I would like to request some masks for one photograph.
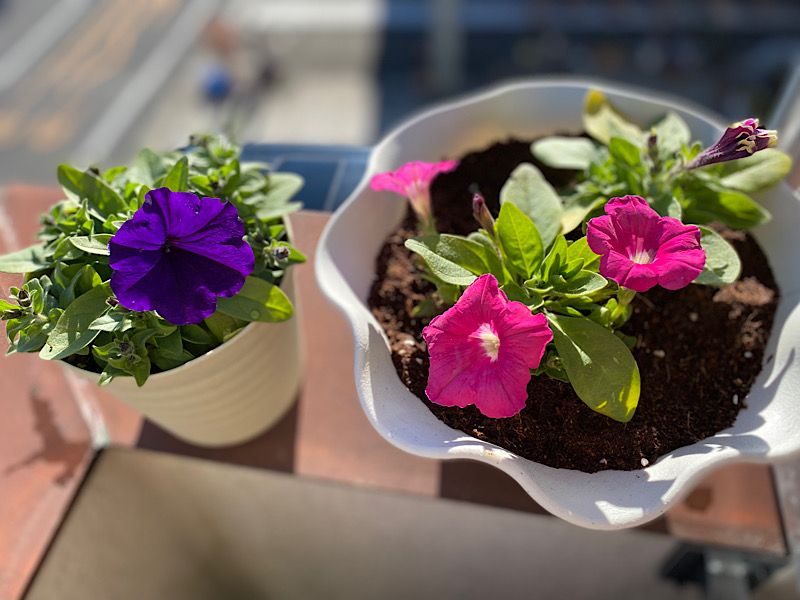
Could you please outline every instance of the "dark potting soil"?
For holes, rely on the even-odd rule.
[[[431,319],[411,317],[412,307],[435,291],[432,285],[422,279],[410,252],[403,246],[405,240],[417,234],[415,218],[409,213],[399,228],[388,237],[376,262],[377,275],[367,303],[389,337],[395,366],[402,381],[443,423],[477,438],[491,442],[526,458],[550,466],[592,472],[608,469],[631,470],[642,468],[669,451],[696,442],[732,425],[765,359],[764,354],[778,300],[778,289],[765,255],[752,237],[742,232],[722,231],[738,250],[744,267],[739,281],[720,289],[692,284],[677,292],[656,288],[634,299],[634,315],[623,330],[638,339],[633,352],[641,373],[641,396],[634,418],[625,425],[592,411],[576,395],[570,385],[544,376],[531,378],[526,407],[516,416],[505,419],[486,418],[474,407],[444,407],[430,403],[425,394],[429,363],[421,332]],[[430,189],[439,230],[464,235],[477,228],[471,216],[471,193],[476,183],[494,215],[498,214],[500,189],[514,168],[521,162],[533,162],[529,141],[510,140],[464,156],[456,170],[438,177]],[[556,187],[569,183],[575,173],[549,169],[537,164]]]

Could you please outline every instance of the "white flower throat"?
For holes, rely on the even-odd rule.
[[[500,346],[500,339],[490,323],[483,323],[476,331],[474,335],[480,342],[483,350],[488,358],[489,358],[492,363],[498,359]]]

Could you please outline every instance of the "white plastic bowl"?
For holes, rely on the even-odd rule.
[[[409,120],[393,131],[375,147],[360,185],[328,224],[317,251],[316,274],[322,290],[350,321],[355,341],[355,377],[361,404],[371,424],[388,442],[412,454],[438,459],[472,459],[495,466],[513,477],[535,501],[557,516],[582,527],[613,530],[639,525],[660,515],[683,496],[706,474],[722,464],[737,462],[775,462],[800,452],[800,373],[796,355],[800,337],[800,262],[797,258],[797,240],[800,235],[800,206],[788,187],[782,184],[758,198],[773,213],[773,221],[754,232],[767,254],[781,290],[781,298],[766,356],[770,358],[756,381],[734,426],[700,442],[672,451],[647,468],[634,471],[605,471],[592,474],[541,465],[444,425],[400,381],[393,366],[386,336],[364,303],[374,277],[376,255],[389,232],[398,225],[406,205],[394,195],[369,190],[369,180],[375,173],[391,170],[410,160],[436,161],[459,156],[511,136],[530,138],[557,132],[582,130],[580,118],[584,96],[590,88],[602,89],[622,111],[645,124],[673,109],[687,121],[694,137],[709,145],[717,139],[726,125],[720,118],[681,100],[619,86],[582,79],[546,79],[507,84],[436,107]]]

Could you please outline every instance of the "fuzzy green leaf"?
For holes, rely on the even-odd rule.
[[[720,286],[732,283],[737,279],[741,271],[741,262],[737,252],[731,244],[715,231],[707,227],[700,226],[701,234],[701,244],[706,254],[706,262],[703,270],[693,283],[714,286]]]
[[[643,137],[642,131],[639,127],[625,119],[610,103],[604,94],[597,90],[592,90],[587,93],[584,104],[583,121],[584,129],[595,139],[603,144],[608,145],[612,137],[619,137],[627,140],[635,144],[640,144]]]
[[[76,236],[68,238],[72,245],[78,249],[89,254],[102,255],[108,256],[110,253],[108,247],[109,241],[113,236],[110,234],[96,234],[92,236]]]
[[[739,190],[743,192],[756,192],[771,187],[785,178],[792,169],[792,160],[790,156],[776,149],[767,148],[748,157],[735,161],[730,165],[735,165],[736,171],[722,178],[719,183],[725,187]]]
[[[51,266],[49,261],[45,255],[44,247],[40,244],[0,256],[0,272],[9,273],[29,273],[48,268]]]
[[[108,310],[106,300],[110,295],[108,283],[94,288],[77,298],[66,308],[48,337],[47,341],[39,354],[42,359],[53,360],[64,358],[73,354],[84,348],[94,340],[101,331],[88,328],[92,323]]]
[[[641,165],[641,152],[638,146],[625,139],[618,137],[612,137],[609,143],[609,151],[612,157],[618,161],[630,167],[635,167]]]
[[[570,298],[572,298],[589,295],[606,287],[608,282],[604,277],[596,273],[586,270],[581,270],[573,277],[565,281],[558,282],[554,284],[554,288],[558,293]]]
[[[63,164],[58,167],[57,173],[59,182],[65,189],[79,197],[88,201],[89,207],[95,209],[104,216],[126,211],[127,205],[121,196],[102,179],[89,172],[83,172],[68,165]]]
[[[176,162],[165,176],[161,183],[161,187],[165,187],[172,191],[187,191],[188,187],[189,165],[187,156],[183,156]]]
[[[533,221],[513,202],[505,202],[501,207],[498,219],[495,224],[495,228],[503,254],[506,258],[507,267],[524,280],[529,279],[537,270],[543,261],[544,248],[537,228]]]
[[[696,179],[688,184],[683,193],[689,204],[684,207],[684,222],[703,224],[719,221],[735,229],[748,229],[768,222],[771,217],[769,212],[744,193],[722,187],[712,182],[705,182]]]
[[[423,236],[407,240],[404,244],[407,248],[420,255],[434,276],[448,284],[460,286],[466,286],[472,283],[476,278],[475,274],[457,262],[455,251],[446,238],[442,241],[442,236]]]
[[[248,277],[241,291],[235,296],[231,298],[218,298],[217,310],[222,313],[246,321],[275,322],[285,321],[293,315],[293,308],[290,300],[280,287],[256,277]]]
[[[513,171],[501,190],[500,195],[500,203],[512,202],[534,222],[544,248],[549,246],[561,230],[561,218],[563,211],[561,200],[558,194],[534,165],[529,163],[523,163]]]
[[[597,272],[600,261],[600,255],[594,253],[588,245],[588,241],[586,237],[582,237],[570,244],[567,253],[567,258],[569,262],[579,259],[583,261],[582,269]]]
[[[563,366],[576,393],[590,408],[619,422],[627,422],[632,418],[638,403],[640,392],[640,374],[635,360],[624,342],[609,330],[586,318],[549,314],[548,318],[554,335],[554,342]]]
[[[606,198],[599,196],[576,195],[565,198],[563,212],[561,219],[561,231],[566,234],[580,226],[586,217],[592,212],[605,204]]]
[[[657,137],[657,146],[662,157],[672,156],[684,146],[689,144],[691,135],[688,125],[680,116],[670,110],[665,116],[653,125],[653,130]]]
[[[552,168],[579,170],[585,170],[597,158],[598,152],[597,148],[591,140],[581,137],[552,136],[538,140],[532,144],[531,151],[535,158]]]

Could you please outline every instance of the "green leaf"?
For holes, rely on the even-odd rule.
[[[737,279],[741,271],[741,262],[737,252],[731,244],[715,231],[707,227],[700,226],[701,234],[701,244],[706,254],[706,262],[703,270],[693,283],[714,286],[720,286],[732,283]]]
[[[90,325],[108,309],[106,300],[110,295],[108,283],[94,288],[77,298],[67,307],[50,333],[46,342],[39,355],[42,359],[49,360],[61,359],[71,355],[84,348],[96,338],[100,331],[89,329]]]
[[[214,345],[219,342],[212,334],[203,327],[194,324],[181,326],[179,327],[183,339],[187,342],[199,345]]]
[[[576,194],[565,198],[561,222],[561,231],[566,234],[580,226],[588,215],[605,204],[607,198],[597,195],[590,196],[586,195]]]
[[[442,236],[425,236],[406,240],[405,244],[407,248],[421,256],[433,275],[444,282],[452,285],[467,286],[475,280],[476,276],[466,268],[453,260],[452,249],[446,244],[442,244]]]
[[[624,342],[609,330],[586,318],[548,314],[554,337],[554,342],[563,366],[576,393],[589,408],[620,422],[628,422],[633,416],[640,396],[640,374],[635,360]]]
[[[163,358],[175,360],[180,360],[183,356],[183,345],[180,331],[177,327],[170,335],[155,338],[159,355]]]
[[[652,208],[662,216],[669,216],[681,220],[683,211],[680,203],[676,197],[665,195],[654,200],[651,204]]]
[[[68,239],[74,247],[89,254],[108,256],[110,253],[108,247],[109,241],[113,236],[110,234],[96,234],[92,236],[77,236],[69,237]]]
[[[105,216],[116,213],[126,211],[127,205],[121,196],[104,181],[90,172],[82,172],[68,165],[61,164],[57,171],[59,183],[66,189],[79,197],[88,201],[90,207],[96,210]]]
[[[287,202],[297,194],[304,184],[304,179],[299,175],[292,173],[284,173],[277,172],[268,174],[269,188],[267,194],[271,204],[281,204]]]
[[[188,157],[183,156],[175,163],[166,175],[161,183],[161,187],[165,187],[173,191],[188,191],[188,182],[189,168]]]
[[[110,312],[99,317],[90,323],[89,329],[100,331],[113,332],[117,331],[122,332],[129,330],[133,327],[133,322],[128,314],[120,312]]]
[[[587,138],[579,137],[552,136],[538,140],[532,144],[531,151],[535,158],[552,168],[582,170],[588,168],[592,161],[598,157],[598,151],[594,143]]]
[[[634,124],[629,122],[616,111],[603,93],[597,90],[592,90],[587,93],[584,104],[583,121],[584,129],[595,139],[603,144],[608,145],[612,137],[619,137],[627,140],[635,144],[640,144],[643,137],[641,129]]]
[[[140,150],[129,173],[130,179],[144,184],[149,187],[153,187],[157,181],[163,177],[165,173],[165,166],[162,157],[148,148]]]
[[[703,224],[718,220],[734,229],[748,229],[768,222],[771,217],[770,213],[745,194],[731,189],[724,188],[713,182],[703,182],[698,179],[694,179],[685,186],[684,193],[688,206],[684,206],[684,222]]]
[[[579,259],[583,261],[582,269],[597,272],[599,265],[601,256],[594,253],[588,245],[588,241],[586,237],[582,237],[569,245],[567,253],[567,259],[569,263]]]
[[[570,298],[572,298],[589,295],[606,287],[608,282],[603,276],[588,270],[581,270],[573,277],[568,280],[554,284],[554,288],[558,293]]]
[[[512,271],[524,280],[528,280],[537,270],[543,261],[544,248],[536,226],[533,221],[512,202],[505,202],[501,207],[499,215],[495,225],[495,229],[508,266]]]
[[[656,123],[652,128],[657,137],[657,145],[662,157],[671,156],[680,151],[683,146],[690,143],[691,134],[688,125],[680,116],[670,110],[665,116]]]
[[[30,273],[51,267],[50,263],[46,257],[43,245],[39,244],[24,249],[0,256],[0,272],[9,273]]]
[[[533,220],[539,233],[541,241],[544,247],[548,247],[558,234],[561,228],[561,218],[563,211],[561,200],[558,194],[534,165],[529,163],[524,163],[515,168],[501,190],[500,195],[500,203],[512,202]]]
[[[246,321],[225,314],[218,310],[217,311],[203,321],[203,322],[215,337],[218,343],[224,342],[231,338],[246,325]]]
[[[557,277],[561,271],[567,264],[568,247],[566,239],[563,235],[559,235],[543,262],[541,271],[543,280],[548,281]]]
[[[641,155],[640,148],[629,141],[619,137],[612,137],[608,145],[611,156],[619,162],[621,162],[631,167],[635,167],[641,165]]]
[[[792,169],[792,160],[790,156],[776,149],[767,148],[748,157],[731,162],[731,165],[735,165],[737,171],[722,178],[719,183],[724,187],[736,189],[745,192],[756,192],[771,187],[785,178]]]
[[[289,203],[272,206],[265,206],[258,209],[255,216],[262,221],[269,221],[276,218],[283,217],[302,208],[303,204],[300,202],[289,202]]]
[[[222,313],[245,321],[275,322],[285,321],[293,315],[293,308],[290,300],[280,287],[256,277],[247,277],[245,284],[237,295],[231,298],[219,298],[217,304],[217,310]]]

